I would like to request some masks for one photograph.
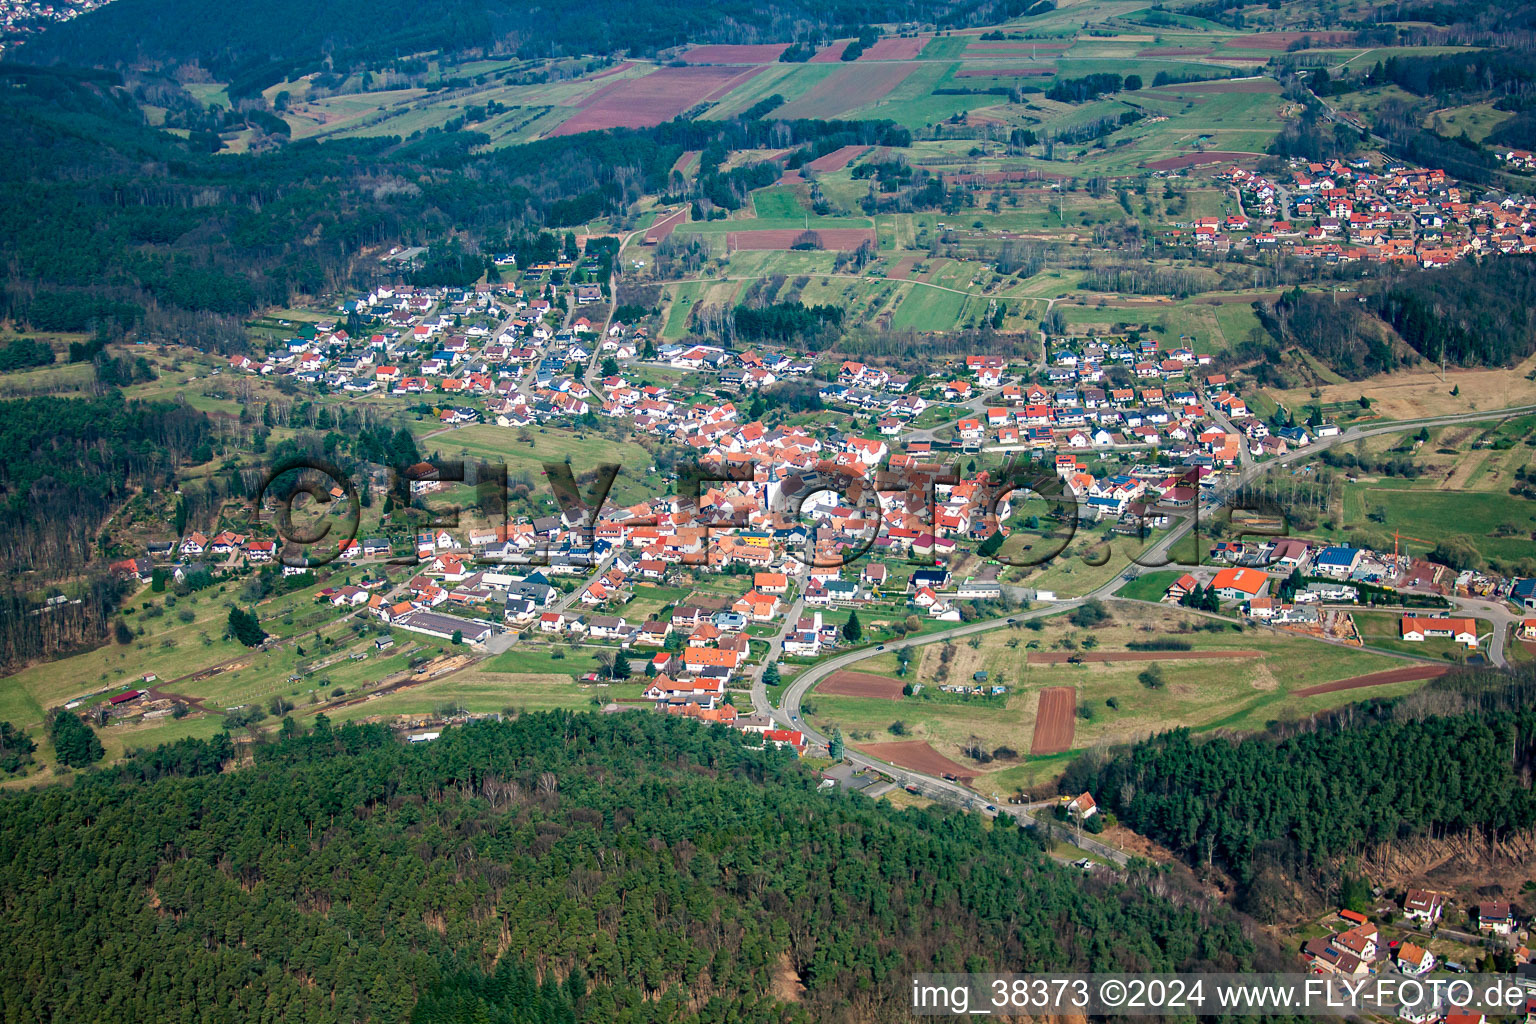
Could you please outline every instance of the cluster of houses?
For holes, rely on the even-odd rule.
[[[105,5],[111,0],[7,0],[0,4],[0,54],[48,28],[52,24],[64,22]]]
[[[1379,928],[1362,913],[1346,909],[1337,913],[1347,926],[1344,930],[1310,939],[1302,946],[1301,957],[1315,973],[1354,977],[1380,972],[1389,968],[1408,976],[1421,976],[1433,971],[1440,961],[1423,945],[1409,940],[1384,942]],[[1440,924],[1449,899],[1446,893],[1411,887],[1405,894],[1402,904],[1402,915],[1406,923],[1431,931]],[[1474,917],[1478,933],[1485,936],[1512,939],[1520,928],[1512,906],[1506,901],[1489,901],[1478,904]],[[1513,949],[1516,964],[1526,964],[1532,959],[1526,946],[1517,944]],[[1454,970],[1460,966],[1453,963],[1448,965]]]
[[[1316,623],[1316,605],[1358,603],[1362,587],[1381,587],[1407,593],[1444,598],[1476,598],[1507,602],[1521,609],[1536,610],[1536,578],[1514,578],[1470,570],[1460,571],[1403,553],[1384,553],[1345,544],[1322,544],[1295,537],[1279,537],[1253,541],[1222,541],[1209,549],[1209,558],[1224,566],[1208,581],[1186,572],[1169,586],[1164,598],[1176,602],[1198,587],[1214,588],[1223,600],[1241,601],[1249,618],[1274,623]],[[1402,616],[1401,638],[1412,642],[1445,637],[1475,647],[1477,632],[1476,619],[1426,615]],[[1305,580],[1287,603],[1270,596],[1278,579],[1297,571]],[[1522,639],[1536,639],[1536,618],[1523,618],[1518,632]]]
[[[471,288],[437,288],[403,285],[379,286],[365,296],[342,303],[340,312],[361,316],[376,327],[356,338],[334,320],[299,326],[295,336],[262,356],[236,355],[229,360],[232,370],[325,386],[332,391],[440,396],[448,401],[438,415],[446,423],[476,422],[483,414],[469,405],[453,406],[452,400],[482,399],[492,415],[500,414],[519,426],[552,417],[584,415],[597,399],[575,377],[564,375],[568,363],[583,364],[599,351],[632,359],[647,342],[645,329],[615,324],[605,333],[600,323],[579,314],[566,325],[564,310],[602,299],[597,285],[545,286],[543,295],[533,298],[517,286],[481,284]]]
[[[1366,159],[1349,161],[1307,162],[1292,160],[1281,183],[1257,172],[1233,167],[1220,176],[1241,190],[1245,206],[1256,215],[1252,222],[1244,212],[1221,218],[1201,218],[1192,224],[1196,247],[1224,253],[1235,248],[1283,251],[1295,257],[1331,263],[1372,262],[1424,267],[1441,267],[1476,254],[1536,252],[1536,207],[1519,198],[1474,202],[1444,171],[1392,163],[1379,168]],[[1523,151],[1511,150],[1499,154],[1507,163],[1524,170],[1531,156]]]

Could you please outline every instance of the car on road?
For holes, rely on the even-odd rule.
[[[885,644],[879,644],[876,649],[877,651],[881,651],[885,650]]]
[[[986,811],[992,814],[996,814],[998,809],[995,805],[988,804],[986,807]]]

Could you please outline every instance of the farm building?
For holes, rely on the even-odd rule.
[[[451,639],[456,632],[460,633],[463,641],[467,643],[482,643],[493,634],[493,625],[483,621],[420,610],[410,612],[391,621],[392,626],[444,639]]]

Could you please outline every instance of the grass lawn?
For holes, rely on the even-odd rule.
[[[429,421],[411,424],[418,435],[418,445],[425,456],[435,451],[448,460],[457,457],[507,463],[509,479],[526,472],[534,482],[533,500],[555,500],[545,480],[543,463],[569,461],[577,476],[600,464],[619,464],[621,468],[609,499],[618,504],[630,504],[655,494],[656,480],[649,472],[651,457],[641,446],[592,431],[582,433],[551,427],[510,428],[486,424],[470,425],[424,437],[420,436],[437,428]],[[532,443],[519,440],[526,433]]]
[[[677,604],[687,598],[691,590],[687,588],[656,585],[652,586],[638,585],[633,590],[634,598],[618,612],[631,622],[641,622],[654,617],[664,607]]]
[[[17,397],[48,393],[83,393],[94,380],[94,365],[88,362],[75,363],[59,363],[49,366],[0,374],[0,396]]]
[[[288,594],[271,597],[255,606],[264,628],[276,638],[295,637],[296,641],[252,650],[224,637],[230,605],[240,602],[241,580],[230,580],[186,596],[154,593],[146,586],[124,602],[120,615],[136,635],[128,645],[110,643],[72,656],[30,666],[0,680],[0,718],[28,731],[39,745],[38,760],[51,760],[52,751],[42,727],[47,711],[75,699],[143,687],[144,674],[153,673],[165,692],[203,700],[214,715],[195,714],[179,721],[168,717],[141,724],[110,724],[99,731],[110,756],[132,746],[151,746],[187,735],[212,735],[222,724],[221,710],[244,703],[264,703],[278,693],[297,700],[325,678],[330,685],[359,686],[367,676],[377,679],[391,670],[379,661],[350,661],[345,653],[370,646],[333,607],[314,605],[315,590],[361,576],[367,571],[358,567]],[[312,667],[334,657],[332,665]],[[306,645],[306,655],[298,655],[297,647]]]
[[[599,666],[596,659],[597,649],[586,647],[570,647],[564,644],[538,645],[532,641],[524,641],[517,646],[484,662],[480,670],[486,675],[509,674],[537,674],[569,678],[597,670]],[[637,654],[631,656],[632,663],[643,669],[643,658]]]
[[[1161,600],[1170,585],[1181,576],[1183,572],[1172,570],[1144,573],[1116,591],[1116,596],[1128,599],[1157,602]]]
[[[488,713],[510,708],[522,711],[533,711],[559,709],[592,710],[594,696],[603,701],[637,699],[644,688],[641,683],[621,683],[610,685],[576,684],[568,676],[537,673],[502,674],[470,670],[438,681],[393,692],[366,702],[326,713],[335,721],[344,721],[380,715],[426,715],[445,705],[457,705],[471,713]]]
[[[1352,616],[1357,629],[1366,645],[1421,657],[1440,658],[1460,663],[1465,660],[1469,649],[1448,638],[1430,638],[1420,642],[1401,639],[1401,613],[1386,611],[1353,611]],[[1443,614],[1427,612],[1423,614]]]
[[[801,203],[799,197],[793,189],[781,186],[775,186],[753,193],[754,210],[759,219],[789,219],[803,216],[805,209]]]
[[[1485,558],[1512,563],[1532,556],[1531,532],[1536,531],[1536,502],[1504,493],[1429,490],[1403,487],[1401,482],[1389,482],[1383,485],[1347,484],[1344,494],[1344,529],[1358,528],[1389,535],[1394,529],[1420,537],[1435,538],[1462,535],[1468,537]],[[1381,523],[1368,518],[1368,509],[1382,517]]]
[[[891,321],[891,328],[897,330],[933,331],[952,330],[959,320],[967,300],[966,295],[931,287],[914,286],[900,302]]]

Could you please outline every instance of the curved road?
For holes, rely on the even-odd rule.
[[[966,636],[1069,610],[1093,599],[1112,598],[1124,583],[1172,561],[1167,554],[1194,526],[1198,516],[1188,514],[1141,556],[1148,565],[1131,562],[1126,570],[1086,595],[992,619],[965,624],[954,628],[848,652],[809,667],[786,686],[780,709],[772,708],[759,674],[751,692],[756,713],[771,717],[785,727],[801,730],[809,741],[825,745],[828,738],[802,720],[800,711],[805,694],[831,673],[855,666],[858,662],[885,653]],[[1218,492],[1218,500],[1271,469],[1311,458],[1323,449],[1373,436],[1425,427],[1503,419],[1536,411],[1536,404],[1493,411],[1446,415],[1349,430],[1262,463],[1244,465]],[[925,796],[970,809],[988,806],[977,793],[955,782],[900,767],[850,749],[844,755],[854,765],[887,774],[904,786],[914,786]],[[1089,852],[1123,866],[1129,860],[1124,853],[1086,836],[1062,830],[1060,837]],[[1036,821],[1027,809],[1005,804],[985,813],[1007,815],[1025,825]],[[1496,646],[1490,643],[1490,659],[1501,665],[1503,621],[1494,617]]]

